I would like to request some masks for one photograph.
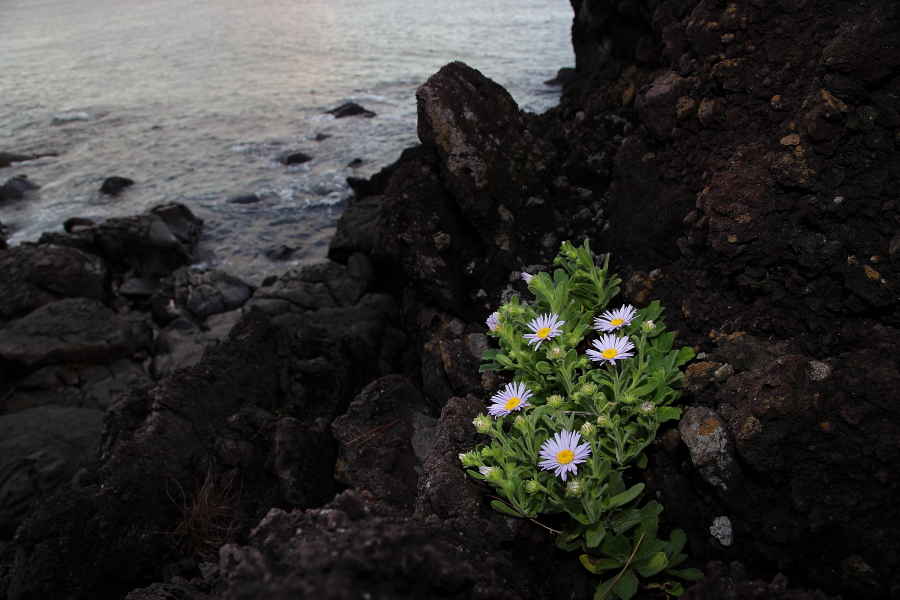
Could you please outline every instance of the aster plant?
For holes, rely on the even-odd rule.
[[[496,489],[500,498],[491,502],[499,512],[532,519],[542,514],[560,513],[564,523],[555,540],[564,550],[581,550],[581,563],[591,572],[602,576],[595,598],[629,600],[641,585],[676,597],[684,591],[680,580],[696,580],[703,576],[697,569],[678,568],[687,557],[682,552],[686,539],[681,529],[671,533],[667,541],[656,537],[662,505],[644,499],[644,483],[629,483],[626,471],[647,466],[646,448],[653,443],[660,423],[680,418],[681,409],[671,405],[680,397],[683,374],[680,367],[695,356],[691,348],[673,349],[674,333],[665,332],[658,301],[640,310],[628,305],[607,311],[610,301],[618,294],[620,279],[608,271],[608,255],[602,267],[595,265],[587,241],[580,249],[564,241],[553,273],[522,274],[535,300],[533,304],[520,303],[516,295],[488,319],[488,334],[498,340],[499,348],[486,351],[481,370],[512,371],[514,381],[493,397],[487,415],[479,415],[474,422],[477,430],[492,440],[459,457],[471,476],[483,480]]]

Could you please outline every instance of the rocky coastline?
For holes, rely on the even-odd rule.
[[[135,217],[72,224],[33,243],[0,250],[0,597],[96,599],[410,598],[511,599],[593,598],[597,580],[539,524],[492,511],[487,487],[465,475],[457,457],[480,442],[471,420],[504,382],[498,374],[477,372],[488,343],[484,319],[513,293],[527,294],[519,272],[548,270],[561,242],[589,240],[623,278],[623,299],[640,307],[659,299],[678,342],[699,352],[685,374],[682,421],[662,428],[640,479],[663,506],[660,528],[685,530],[689,563],[707,573],[683,599],[884,599],[899,598],[900,351],[900,8],[892,2],[573,0],[576,74],[567,74],[561,105],[541,116],[521,112],[506,90],[460,62],[445,66],[417,90],[420,145],[372,179],[349,181],[358,196],[342,215],[327,261],[301,266],[255,288],[226,273],[190,267],[202,223],[185,205],[167,204]],[[665,598],[651,589],[637,598]]]

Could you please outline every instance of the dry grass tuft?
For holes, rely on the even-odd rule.
[[[182,498],[180,502],[169,496],[182,512],[181,522],[173,533],[180,547],[185,554],[204,560],[216,559],[220,548],[234,528],[237,500],[233,491],[233,479],[223,488],[219,487],[212,469],[209,469],[202,484],[198,485],[196,493],[189,500],[180,484],[173,479],[178,487]]]

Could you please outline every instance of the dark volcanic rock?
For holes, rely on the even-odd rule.
[[[0,359],[30,370],[50,364],[67,363],[110,363],[122,357],[129,357],[149,348],[150,333],[144,324],[127,321],[96,300],[74,298],[60,300],[43,306],[24,317],[10,322],[0,333]]]
[[[402,150],[400,157],[396,161],[385,167],[368,179],[364,179],[353,177],[348,177],[347,182],[354,191],[358,199],[360,199],[370,196],[383,194],[387,187],[390,178],[399,166],[414,159],[421,158],[429,154],[428,150],[420,144]]]
[[[283,165],[301,164],[312,160],[313,157],[302,152],[294,152],[281,157],[279,160]]]
[[[185,314],[194,321],[201,322],[211,315],[232,311],[240,307],[250,298],[253,291],[251,287],[239,279],[224,272],[217,270],[203,272],[189,267],[181,267],[170,276],[161,281],[160,289],[150,298],[154,317],[160,323],[165,324]]]
[[[331,114],[336,118],[343,118],[353,116],[361,116],[366,118],[370,118],[376,116],[374,112],[369,111],[357,104],[353,103],[346,103],[336,108],[326,112],[327,114]]]
[[[114,598],[160,577],[167,563],[177,563],[192,554],[207,555],[216,551],[219,543],[239,538],[273,507],[288,508],[317,506],[331,498],[336,444],[327,428],[332,419],[345,411],[351,399],[373,375],[361,346],[351,339],[332,340],[319,330],[310,330],[292,337],[257,315],[247,315],[231,332],[229,341],[209,350],[201,363],[153,386],[126,396],[106,413],[101,444],[81,475],[79,488],[68,488],[36,506],[9,547],[16,560],[3,568],[10,599],[70,596],[74,598]],[[216,491],[222,517],[198,538],[185,536],[185,511],[202,492]]]
[[[128,178],[117,176],[111,176],[113,177],[106,178],[102,184],[100,189],[101,193],[109,195],[117,195],[121,190],[134,184],[135,182]]]
[[[29,155],[25,155],[14,153],[4,152],[0,152],[0,168],[9,167],[12,163],[30,160],[36,157]]]
[[[106,282],[107,272],[102,260],[97,257],[74,248],[46,244],[38,245],[27,244],[9,248],[0,255],[0,318],[13,319],[21,317],[39,307],[62,298],[82,297],[94,300],[103,300],[106,295]]]
[[[199,236],[203,223],[184,205],[172,203],[155,207],[146,214],[128,217],[110,219],[96,226],[79,228],[71,233],[44,233],[39,240],[40,244],[50,243],[78,248],[102,257],[113,270],[123,273],[134,269],[141,275],[157,278],[169,276],[179,267],[191,263],[191,254]]]
[[[17,175],[6,180],[0,188],[0,202],[8,200],[14,200],[23,198],[25,193],[41,188],[29,180],[26,175]]]
[[[436,419],[432,417],[421,390],[406,378],[397,374],[378,379],[367,386],[351,404],[347,413],[333,422],[332,431],[341,444],[340,459],[335,475],[341,485],[370,492],[375,499],[399,511],[411,513],[416,501],[416,487],[421,463],[431,451],[434,443],[434,431]]]
[[[7,244],[6,239],[7,230],[5,226],[0,221],[0,250],[7,248]]]
[[[47,406],[18,413],[0,416],[0,539],[10,539],[15,529],[24,518],[33,502],[49,496],[72,479],[84,460],[96,447],[102,426],[103,412],[98,410]]]
[[[375,245],[377,237],[375,228],[380,215],[381,201],[381,196],[368,196],[347,207],[342,213],[335,232],[329,244],[328,258],[344,265],[354,252],[361,252],[366,255],[370,254]]]
[[[751,581],[744,566],[736,562],[726,566],[720,562],[712,562],[705,570],[705,578],[693,586],[681,597],[685,600],[719,600],[723,599],[738,600],[831,600],[835,597],[827,595],[818,590],[790,589],[788,579],[781,574],[776,575],[769,584],[761,580]]]

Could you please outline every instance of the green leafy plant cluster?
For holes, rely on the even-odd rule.
[[[681,410],[671,405],[681,394],[682,366],[695,356],[691,348],[673,349],[674,333],[665,332],[661,308],[657,302],[635,312],[635,317],[617,332],[634,344],[633,357],[597,364],[584,352],[596,334],[592,324],[618,293],[621,280],[608,272],[608,256],[602,268],[595,265],[587,242],[579,249],[565,241],[555,262],[558,267],[552,275],[543,272],[532,277],[527,286],[536,298],[533,305],[521,304],[515,296],[489,319],[490,334],[498,340],[499,348],[486,351],[481,370],[513,371],[515,383],[522,383],[531,394],[527,407],[494,418],[481,414],[474,420],[478,430],[493,439],[459,458],[472,476],[492,485],[502,499],[491,502],[497,511],[531,519],[540,514],[563,513],[566,523],[556,537],[559,548],[582,551],[581,562],[588,570],[603,577],[594,598],[630,599],[639,587],[658,588],[675,597],[684,592],[680,580],[696,580],[703,576],[697,569],[678,569],[684,559],[685,534],[677,529],[665,540],[657,538],[658,518],[663,509],[657,501],[644,502],[642,483],[629,484],[624,473],[634,465],[643,469],[647,463],[646,448],[654,441],[660,423],[680,418]],[[591,451],[567,481],[539,465],[541,446],[560,432],[578,432]],[[557,333],[535,346],[525,337],[539,316],[550,314],[564,321]]]

